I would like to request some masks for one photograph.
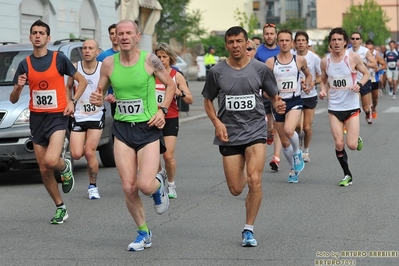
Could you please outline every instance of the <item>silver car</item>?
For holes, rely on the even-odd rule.
[[[188,65],[185,60],[184,60],[179,56],[177,56],[176,64],[174,65],[183,75],[187,80],[188,77]]]
[[[9,99],[10,94],[14,86],[13,82],[14,74],[20,62],[33,52],[32,45],[30,44],[14,44],[0,45],[0,172],[8,171],[10,168],[17,169],[24,169],[32,165],[37,166],[32,142],[29,138],[30,133],[29,126],[29,118],[30,112],[28,108],[29,98],[29,89],[27,85],[23,88],[19,101],[16,104],[12,104]],[[111,127],[113,119],[111,114],[110,105],[106,102],[106,115],[105,126],[98,148],[99,153],[102,163],[106,167],[111,167],[115,166],[113,154],[113,143],[111,131]],[[81,61],[83,59],[82,50],[82,40],[77,41],[73,39],[57,40],[56,42],[48,44],[48,49],[60,52],[64,54],[73,62]],[[69,151],[68,138],[66,138],[63,152],[66,157],[71,159]],[[69,131],[66,135],[69,136]]]

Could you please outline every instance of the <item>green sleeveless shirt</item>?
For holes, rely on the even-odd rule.
[[[119,121],[130,122],[145,122],[150,120],[150,119],[158,110],[155,94],[155,77],[148,74],[145,69],[145,60],[147,53],[141,50],[139,60],[135,65],[126,67],[120,64],[120,54],[118,53],[114,55],[114,68],[110,78],[116,100],[116,109],[114,119]]]

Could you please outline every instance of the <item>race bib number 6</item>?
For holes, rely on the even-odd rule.
[[[162,91],[156,90],[156,98],[158,106],[161,106],[162,102],[163,103],[165,96],[165,91]]]
[[[57,100],[56,90],[43,90],[45,91],[34,90],[32,93],[33,107],[39,109],[54,109],[58,107]]]
[[[253,94],[249,95],[236,95],[234,96],[226,95],[225,100],[226,98],[226,110],[231,111],[245,111],[254,109],[256,103],[255,102],[255,96],[256,95]]]
[[[116,101],[118,110],[120,114],[129,115],[135,115],[142,114],[144,111],[143,103],[142,99],[136,99],[134,100],[118,100]]]

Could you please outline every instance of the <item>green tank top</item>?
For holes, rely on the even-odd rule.
[[[155,77],[148,74],[145,69],[145,60],[147,53],[141,50],[139,60],[135,65],[126,67],[120,64],[120,54],[118,53],[114,55],[114,68],[110,78],[116,100],[116,109],[114,119],[119,121],[130,122],[145,122],[150,120],[150,119],[158,110],[156,99],[155,82]]]

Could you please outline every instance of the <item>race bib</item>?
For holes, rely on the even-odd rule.
[[[138,115],[143,113],[144,111],[143,103],[142,99],[136,99],[134,100],[118,100],[116,101],[118,110],[120,114],[129,115]]]
[[[396,62],[388,62],[388,64],[387,64],[389,68],[394,69],[392,68],[396,68]]]
[[[89,100],[83,101],[79,101],[80,107],[80,114],[85,115],[91,115],[97,113],[100,109],[94,105],[89,102]]]
[[[376,82],[376,76],[375,78],[376,74],[373,70],[370,70],[370,74],[371,82],[374,82],[372,83]]]
[[[235,96],[226,95],[225,99],[226,105],[226,110],[231,111],[245,111],[254,109],[255,105],[255,97],[254,93],[249,95],[233,95]]]
[[[348,90],[352,85],[352,83],[350,77],[331,77],[329,80],[330,89],[337,90]]]
[[[282,93],[293,93],[297,90],[298,82],[296,78],[294,77],[292,78],[286,78],[277,80],[277,84],[279,92]]]
[[[165,97],[165,93],[164,89],[163,91],[156,90],[156,99],[158,106],[162,106],[161,105],[163,102]]]
[[[33,90],[32,95],[33,107],[39,109],[55,109],[58,107],[56,90]]]

